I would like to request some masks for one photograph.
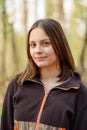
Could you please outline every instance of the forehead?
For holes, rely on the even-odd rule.
[[[49,39],[49,38],[44,29],[40,27],[38,27],[34,29],[30,32],[30,39],[29,37],[30,40],[35,39],[35,40],[40,39]]]

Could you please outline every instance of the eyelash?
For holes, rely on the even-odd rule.
[[[49,42],[43,42],[42,44],[47,46],[48,44],[49,46]]]
[[[32,47],[32,48],[36,46],[36,44],[34,43],[30,43],[30,47]]]
[[[42,42],[41,45],[44,46],[44,47],[49,45],[51,43],[49,42]],[[36,45],[36,43],[30,43],[30,47],[34,48]]]

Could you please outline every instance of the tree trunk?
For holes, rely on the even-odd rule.
[[[12,57],[14,65],[15,70],[18,70],[19,68],[19,61],[17,49],[16,45],[15,36],[13,25],[13,23],[10,24],[11,30],[11,40],[13,53],[13,57]]]
[[[61,23],[63,27],[64,25],[64,10],[63,6],[64,2],[63,0],[59,0],[58,3],[58,4],[57,8],[58,6],[57,11],[58,15],[58,19]]]
[[[3,12],[2,13],[2,18],[3,32],[3,43],[2,56],[2,62],[1,69],[1,73],[4,74],[6,73],[6,65],[5,60],[6,52],[6,48],[7,36],[6,29],[7,23],[6,25],[7,20],[6,11],[5,4],[5,0],[3,0],[2,5]]]
[[[25,35],[26,38],[27,35],[27,13],[28,15],[27,8],[27,0],[23,0],[23,6],[22,4],[23,8],[23,23]]]
[[[82,72],[86,71],[85,70],[85,55],[86,51],[87,47],[86,49],[87,45],[87,22],[86,24],[86,28],[84,41],[83,47],[81,52],[80,63]]]

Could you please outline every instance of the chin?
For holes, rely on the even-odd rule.
[[[46,66],[40,65],[37,66],[40,68],[44,68]]]
[[[37,66],[40,68],[44,68],[48,66],[46,65],[38,64]]]

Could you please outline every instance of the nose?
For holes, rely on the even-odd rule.
[[[38,53],[42,53],[42,49],[40,45],[37,45],[35,49],[35,52]]]

